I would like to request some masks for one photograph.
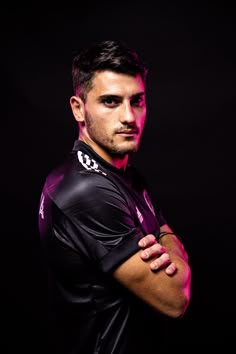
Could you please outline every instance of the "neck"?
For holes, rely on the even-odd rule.
[[[126,169],[128,162],[128,154],[121,156],[113,154],[110,153],[105,150],[94,142],[94,141],[87,137],[83,136],[80,134],[78,139],[88,145],[102,158],[107,162],[116,168],[120,170],[126,171],[124,170]]]

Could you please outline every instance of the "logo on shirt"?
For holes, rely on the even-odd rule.
[[[153,214],[155,217],[155,211],[150,198],[146,190],[143,191],[143,196],[146,203]]]
[[[96,172],[101,173],[104,175],[108,175],[106,173],[100,170],[98,165],[96,161],[93,159],[92,159],[86,154],[80,151],[77,152],[77,153],[79,161],[87,170],[92,170]]]

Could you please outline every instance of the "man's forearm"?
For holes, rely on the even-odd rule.
[[[185,249],[183,244],[177,235],[176,235],[172,232],[170,233],[166,232],[166,233],[161,235],[158,242],[163,246],[164,246],[169,254],[170,255],[174,255],[178,256],[188,262],[188,255]]]
[[[188,255],[184,248],[184,246],[180,239],[171,230],[162,234],[158,243],[153,235],[148,235],[142,239],[140,245],[144,249],[140,253],[141,258],[147,262],[157,278],[152,284],[157,283],[157,288],[154,294],[155,300],[152,300],[156,309],[168,315],[174,316],[179,313],[183,314],[188,306],[190,300],[191,284],[191,270],[188,261]],[[169,279],[165,276],[168,275]]]

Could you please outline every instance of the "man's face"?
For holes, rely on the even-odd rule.
[[[140,76],[133,77],[128,75],[115,73],[110,71],[97,72],[93,81],[93,88],[88,92],[85,106],[84,129],[88,138],[96,145],[106,153],[113,155],[123,156],[128,153],[137,151],[140,141],[144,126],[146,115],[145,86]]]

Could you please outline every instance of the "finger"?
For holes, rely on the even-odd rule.
[[[154,257],[158,257],[162,254],[166,252],[166,248],[160,244],[158,243],[155,244],[148,247],[140,253],[141,258],[146,260]]]
[[[157,243],[156,237],[152,234],[149,234],[143,237],[143,238],[139,240],[138,245],[143,248],[153,244],[156,243]]]
[[[177,268],[176,264],[172,262],[173,263],[170,263],[167,267],[165,271],[167,275],[172,275],[176,272]]]
[[[152,262],[150,264],[150,268],[153,270],[157,270],[164,267],[165,266],[170,263],[169,253],[168,255],[168,253],[164,253],[161,255]]]

